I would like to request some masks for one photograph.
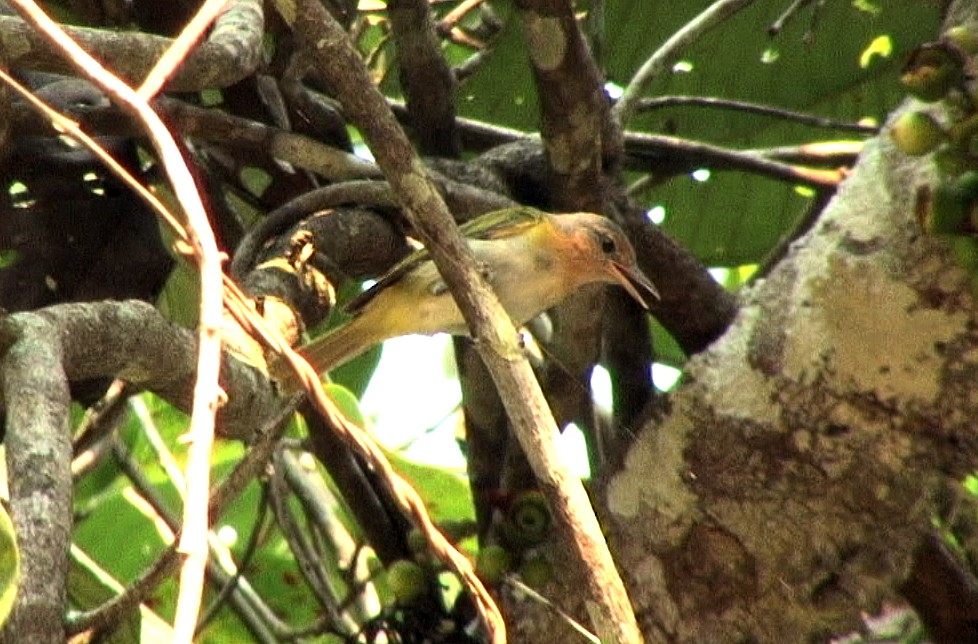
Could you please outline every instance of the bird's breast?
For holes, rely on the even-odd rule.
[[[554,255],[519,238],[510,238],[506,240],[469,242],[477,260],[481,264],[486,278],[514,323],[520,326],[557,303],[568,294],[567,282]],[[379,294],[376,304],[398,312],[410,320],[405,319],[403,333],[431,334],[445,332],[455,335],[468,335],[468,330],[462,315],[440,275],[432,262],[426,262],[402,278],[405,283]],[[386,297],[394,298],[406,297],[404,302],[380,302]]]

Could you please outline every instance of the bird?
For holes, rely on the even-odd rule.
[[[490,212],[459,226],[479,266],[515,325],[520,326],[555,305],[583,285],[599,282],[621,285],[643,308],[648,308],[646,297],[659,298],[656,288],[637,265],[634,249],[620,226],[602,215],[586,212],[554,214],[523,206]],[[373,285],[349,301],[344,310],[352,317],[336,328],[297,349],[319,374],[338,367],[384,340],[403,335],[444,333],[468,336],[466,323],[426,248],[420,248],[399,262]],[[286,369],[273,363],[271,372],[282,381]]]

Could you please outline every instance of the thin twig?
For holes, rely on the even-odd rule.
[[[145,101],[149,101],[158,93],[176,69],[187,57],[190,52],[198,43],[203,36],[204,32],[223,10],[230,0],[207,0],[168,48],[150,72],[135,94]]]
[[[125,401],[129,393],[125,383],[120,380],[115,380],[96,404],[87,409],[75,433],[73,440],[73,451],[75,455],[71,465],[73,478],[77,481],[83,474],[91,469],[111,449],[111,441],[115,431],[124,419]]]
[[[876,126],[828,118],[766,105],[762,105],[745,101],[712,97],[688,96],[663,96],[651,98],[641,98],[635,112],[645,112],[672,106],[687,106],[726,109],[773,117],[781,120],[798,122],[815,127],[855,132],[872,136],[878,133],[880,128]]]
[[[343,622],[339,608],[340,600],[335,595],[329,580],[329,576],[324,566],[320,564],[320,556],[293,513],[288,502],[290,489],[286,477],[286,467],[283,461],[284,448],[280,445],[273,458],[274,471],[270,481],[270,500],[283,537],[291,550],[308,587],[330,618],[334,626],[339,627]]]
[[[769,160],[813,167],[823,167],[836,168],[853,166],[865,146],[865,142],[861,140],[837,140],[816,142],[791,146],[781,146],[769,148],[762,148],[751,151],[760,155]]]
[[[838,169],[824,170],[779,162],[765,157],[760,151],[734,150],[700,142],[662,135],[640,134],[633,133],[626,136],[626,166],[635,169],[639,166],[637,161],[643,161],[642,166],[649,166],[648,159],[658,157],[659,172],[664,175],[687,172],[698,167],[707,167],[713,170],[735,169],[794,183],[798,183],[819,189],[836,187],[844,177],[844,173]],[[669,168],[662,163],[662,159],[669,159]]]
[[[215,416],[223,395],[217,384],[221,355],[221,327],[223,316],[220,255],[199,192],[179,147],[169,131],[147,102],[116,76],[104,68],[75,42],[31,0],[13,0],[13,4],[25,20],[43,33],[77,68],[144,125],[159,156],[174,192],[186,215],[189,236],[198,262],[200,277],[199,356],[189,434],[192,438],[188,456],[187,479],[193,490],[185,506],[185,521],[179,549],[188,556],[181,579],[181,591],[178,600],[175,642],[191,642],[198,612],[207,555],[207,508],[210,456],[214,432]]]
[[[790,6],[767,28],[768,35],[773,37],[780,33],[789,20],[793,18],[800,10],[812,2],[814,0],[794,0]]]
[[[125,589],[123,585],[80,547],[72,542],[69,554],[73,563],[93,577],[98,579],[99,583],[114,592],[121,592]],[[139,606],[140,616],[145,628],[145,622],[150,620],[168,629],[169,625],[156,611],[144,604]],[[100,639],[97,634],[95,639]],[[109,637],[105,639],[113,639]]]
[[[208,556],[207,540],[209,529],[207,507],[210,485],[210,463],[214,434],[214,418],[223,392],[218,391],[217,382],[220,359],[220,327],[223,317],[222,273],[219,259],[213,263],[217,256],[217,246],[201,203],[199,214],[203,219],[195,222],[188,212],[191,233],[199,226],[205,228],[212,247],[205,249],[202,244],[199,268],[201,283],[201,316],[199,325],[201,358],[188,437],[190,441],[186,466],[183,531],[178,549],[187,556],[180,577],[180,586],[174,620],[174,643],[192,643],[199,615]],[[152,114],[148,101],[157,92],[179,62],[225,5],[227,0],[207,0],[152,71],[136,94]],[[208,370],[204,372],[205,338],[214,353],[208,357]],[[185,187],[199,204],[201,198],[194,182]],[[202,422],[198,425],[195,421],[199,415]]]
[[[580,634],[591,644],[601,644],[601,641],[590,631],[548,599],[523,582],[513,574],[508,574],[504,579],[506,583],[512,587],[517,591],[524,594],[532,599],[545,606],[552,611],[563,621]]]
[[[160,434],[143,397],[134,397],[129,400],[129,405],[141,425],[142,434],[146,437],[161,466],[175,488],[181,500],[185,501],[187,492],[185,479],[182,470]]]
[[[453,9],[446,14],[437,24],[439,30],[443,32],[450,30],[456,26],[469,12],[475,9],[485,1],[483,0],[463,0]]]
[[[252,523],[247,542],[240,558],[241,563],[234,572],[232,576],[219,592],[205,611],[198,623],[197,632],[198,636],[218,614],[224,604],[237,588],[242,579],[244,570],[250,565],[257,551],[261,538],[268,508],[268,485],[261,483],[261,495],[257,506],[257,515]]]
[[[326,557],[320,556],[323,568],[333,565],[324,577],[338,601],[336,611],[346,629],[357,628],[348,611],[343,608],[353,604],[352,590],[348,587],[354,586],[356,575],[356,560],[357,546],[349,531],[340,520],[339,503],[321,476],[312,476],[300,463],[299,455],[294,448],[282,448],[280,452],[280,458],[276,463],[282,467],[285,480],[303,508],[310,528],[328,548]],[[374,591],[371,595],[373,614],[380,609],[380,603]],[[343,570],[344,562],[349,562],[349,580]],[[337,585],[336,579],[344,579],[347,588]],[[342,623],[336,623],[333,628],[339,629]],[[308,452],[301,452],[311,456]]]
[[[642,93],[651,81],[663,74],[668,66],[683,50],[707,32],[731,16],[750,5],[755,0],[718,0],[672,35],[640,68],[632,78],[613,110],[622,128],[627,125],[638,106],[638,101]]]
[[[279,410],[257,432],[254,442],[241,460],[213,493],[209,501],[209,508],[214,517],[220,516],[229,504],[238,498],[245,488],[262,470],[270,459],[276,445],[288,426],[288,420],[294,412],[299,399],[297,397]],[[135,606],[142,602],[171,574],[178,562],[178,555],[175,544],[171,544],[148,569],[123,592],[96,609],[84,612],[69,620],[66,626],[69,635],[92,629],[98,629],[107,624],[114,623]]]

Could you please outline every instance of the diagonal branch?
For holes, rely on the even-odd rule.
[[[208,521],[206,507],[209,485],[209,465],[217,409],[226,396],[217,386],[221,357],[221,329],[223,321],[223,297],[221,264],[216,242],[199,192],[181,151],[173,136],[144,98],[101,65],[87,52],[75,42],[31,0],[14,0],[14,5],[24,18],[70,60],[79,71],[90,78],[116,102],[143,124],[160,158],[170,184],[184,212],[188,236],[200,272],[200,313],[197,373],[189,432],[190,444],[187,468],[188,487],[195,493],[188,495],[185,507],[185,524],[179,548],[187,557],[182,573],[176,624],[176,641],[191,641],[195,625],[207,556]]]
[[[555,439],[558,430],[539,386],[517,344],[517,335],[504,310],[487,285],[466,244],[462,240],[448,210],[369,75],[360,56],[343,31],[318,2],[277,0],[275,5],[340,96],[345,109],[370,146],[412,224],[424,238],[434,260],[463,313],[482,356],[502,394],[515,429],[552,504],[559,528],[573,549],[572,561],[586,581],[586,597],[597,632],[608,643],[642,641],[628,598],[586,494],[580,482],[557,456]],[[482,610],[495,643],[505,640],[498,611],[466,564],[458,568]],[[443,537],[428,525],[422,523],[436,553],[444,549]],[[453,550],[443,551],[455,564]],[[308,379],[311,386],[316,379],[309,372]],[[404,497],[402,503],[413,503],[413,498]]]
[[[176,91],[198,91],[206,88],[227,87],[252,74],[260,61],[262,37],[261,0],[236,0],[230,9],[219,19],[207,41],[181,65],[177,74],[170,82],[168,89]],[[172,39],[154,35],[77,27],[65,27],[68,34],[99,60],[116,70],[127,82],[138,83],[142,81],[172,43]],[[25,21],[13,16],[0,16],[0,36],[5,44],[6,65],[13,69],[35,69],[62,73],[75,71],[73,67],[36,31]]]
[[[682,50],[697,40],[704,34],[734,14],[752,4],[755,0],[718,0],[682,28],[675,33],[646,60],[630,81],[613,111],[621,127],[625,127],[638,108],[641,95],[650,83],[665,72],[667,68],[679,55]]]

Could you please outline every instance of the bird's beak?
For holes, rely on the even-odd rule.
[[[644,308],[648,308],[646,296],[650,296],[656,300],[660,299],[659,293],[649,278],[636,266],[627,266],[613,261],[611,264],[612,271],[618,282],[628,293],[632,298]]]

